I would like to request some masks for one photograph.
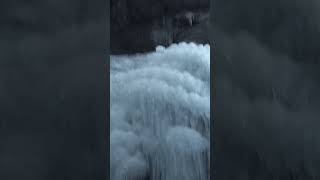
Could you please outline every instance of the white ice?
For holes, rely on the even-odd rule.
[[[156,52],[126,56],[111,56],[110,78],[111,134],[110,138],[111,180],[207,180],[209,175],[210,129],[210,45],[197,45],[193,43],[174,44],[167,48],[158,46]]]

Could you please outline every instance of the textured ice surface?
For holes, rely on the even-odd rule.
[[[110,138],[111,180],[207,180],[209,175],[210,128],[210,45],[201,45],[182,43],[174,44],[167,48],[159,46],[153,53],[125,56],[111,56],[110,79],[111,107],[111,134]]]

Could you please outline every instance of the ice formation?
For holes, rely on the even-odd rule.
[[[126,56],[111,56],[110,69],[110,122],[111,126],[110,143],[110,180],[209,180],[210,132],[210,46],[191,43],[173,44],[167,48],[158,45],[156,52]]]

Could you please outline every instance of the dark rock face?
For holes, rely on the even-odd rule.
[[[320,39],[319,12],[320,6],[319,1],[313,0],[304,1],[300,0],[215,0],[214,7],[213,38],[215,42],[214,65],[214,89],[213,97],[215,119],[214,124],[214,148],[215,154],[214,175],[215,179],[244,180],[303,180],[320,179],[320,151],[319,114],[320,101],[319,56]]]
[[[40,34],[43,33],[54,32],[58,30],[69,26],[73,26],[85,23],[89,21],[94,21],[105,20],[106,16],[106,10],[105,6],[106,2],[102,7],[100,1],[75,0],[71,0],[67,1],[59,0],[52,1],[48,0],[42,1],[43,0],[38,0],[22,1],[15,0],[11,1],[4,1],[0,2],[0,26],[2,34],[4,31],[19,33],[24,35],[31,32]]]
[[[111,39],[111,53],[116,54],[142,52],[154,50],[156,45],[170,45],[168,44],[184,41],[191,41],[201,43],[208,43],[209,41],[208,35],[209,19],[209,0],[182,0],[168,1],[164,0],[160,1],[150,0],[135,0],[131,1],[127,0],[113,0],[111,3],[111,31],[110,35]]]
[[[0,60],[0,180],[20,180],[24,179],[41,180],[71,180],[108,179],[107,172],[107,135],[106,131],[107,119],[106,111],[108,99],[106,93],[108,83],[106,79],[105,55],[107,47],[106,31],[110,28],[106,27],[106,1],[77,0],[63,1],[64,0],[44,1],[40,0],[20,1],[0,1],[0,45],[1,49]],[[98,62],[92,59],[101,59]]]
[[[269,48],[279,53],[283,53],[287,54],[296,61],[308,61],[308,63],[317,62],[320,56],[320,52],[318,48],[320,45],[320,41],[317,40],[320,38],[319,22],[318,21],[320,4],[314,0],[305,1],[271,0],[268,1],[264,0],[255,1],[249,0],[240,1],[234,0],[218,0],[215,4],[215,24],[221,28],[226,32],[230,33],[245,32],[253,36],[263,43]]]

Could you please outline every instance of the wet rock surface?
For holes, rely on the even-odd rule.
[[[135,0],[131,1],[125,0],[113,0],[111,3],[111,21],[110,34],[111,42],[110,42],[112,54],[124,54],[150,51],[154,50],[157,45],[162,45],[166,46],[172,43],[177,43],[183,41],[189,42],[191,41],[199,43],[209,43],[208,33],[209,21],[209,0],[182,0],[168,1],[164,0],[160,1]]]

